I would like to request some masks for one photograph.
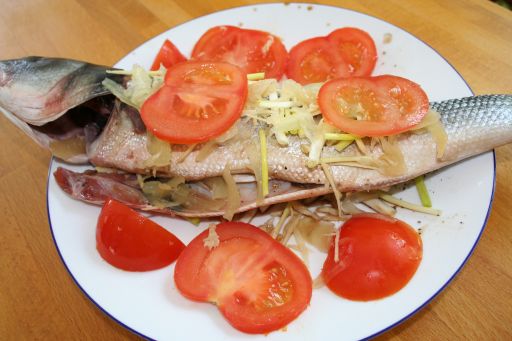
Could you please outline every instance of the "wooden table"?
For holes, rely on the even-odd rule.
[[[46,183],[50,154],[33,143],[2,116],[0,120],[0,213],[2,217],[0,236],[0,339],[135,339],[139,338],[106,316],[83,295],[64,268],[54,246],[48,225],[45,201]],[[174,1],[146,0],[118,1],[88,0],[3,0],[0,10],[0,60],[30,55],[59,56],[110,65],[149,38],[189,19],[219,10],[255,2],[226,0],[211,2],[199,0]],[[382,339],[501,339],[512,338],[512,219],[510,215],[510,195],[512,191],[512,144],[496,149],[497,179],[495,199],[486,230],[472,257],[450,286],[423,310],[401,325],[381,336]],[[485,0],[415,1],[353,1],[343,1],[343,6],[381,18],[410,32],[431,45],[453,64],[477,94],[492,93],[512,93],[512,12]],[[318,1],[336,6],[337,1]]]

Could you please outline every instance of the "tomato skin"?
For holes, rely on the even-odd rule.
[[[192,59],[204,61],[218,61],[227,62],[238,66],[247,73],[265,72],[265,78],[273,78],[280,79],[284,74],[289,54],[279,38],[267,32],[257,30],[245,29],[233,26],[217,26],[210,29],[203,34],[195,45],[192,52]]]
[[[334,53],[331,45],[326,37],[316,37],[301,42],[295,46],[290,51],[290,59],[286,71],[287,77],[294,80],[302,85],[324,81],[328,79],[344,77],[349,77],[349,72],[348,65],[345,63],[340,54]]]
[[[399,120],[409,127],[411,127],[421,122],[423,118],[429,110],[429,101],[426,94],[419,85],[407,79],[401,77],[388,75],[383,75],[375,77],[380,88],[391,101],[396,108],[398,108]],[[408,115],[407,113],[413,113],[412,115]]]
[[[341,228],[339,239],[339,262],[334,262],[334,255],[335,251],[334,238],[322,270],[322,275],[327,286],[331,291],[340,296],[351,300],[362,301],[376,300],[394,294],[405,286],[415,273],[421,261],[423,252],[421,237],[412,227],[399,220],[377,214],[361,214],[352,216]]]
[[[162,268],[174,262],[185,247],[183,243],[171,233],[152,221],[141,215],[127,206],[109,198],[105,203],[98,219],[96,235],[97,249],[102,258],[110,264],[120,269],[130,271],[147,271]]]
[[[160,69],[160,65],[163,65],[166,69],[176,64],[187,60],[181,53],[175,45],[167,39],[166,39],[162,45],[151,67],[150,71],[155,71]]]
[[[356,28],[348,27],[338,29],[330,33],[327,38],[330,43],[334,45],[335,49],[340,52],[346,64],[348,65],[350,76],[370,76],[375,66],[377,59],[377,52],[375,44],[370,35],[364,31]]]
[[[171,143],[187,144],[203,142],[220,135],[230,128],[238,119],[241,115],[247,95],[247,83],[246,74],[237,67],[228,63],[187,61],[179,63],[169,68],[164,81],[164,86],[146,100],[140,110],[142,119],[147,128],[156,136]]]
[[[342,79],[334,79],[325,83],[320,89],[317,100],[325,120],[343,131],[360,136],[384,136],[396,134],[406,131],[421,121],[428,111],[429,107],[428,97],[418,84],[404,78],[388,75],[373,77],[354,77]]]
[[[292,321],[306,309],[310,302],[312,291],[312,280],[308,270],[303,263],[295,254],[261,230],[252,225],[238,222],[225,222],[217,225],[216,232],[219,238],[219,245],[211,250],[203,245],[203,241],[208,236],[209,230],[203,232],[190,242],[177,261],[174,276],[175,284],[180,293],[191,300],[214,303],[230,324],[238,330],[248,333],[267,333],[282,328]]]
[[[377,53],[375,43],[369,34],[359,29],[348,27],[335,30],[326,36],[316,37],[302,41],[293,47],[290,51],[290,57],[286,72],[287,76],[303,85],[316,82],[323,82],[331,79],[356,76],[370,76],[375,66],[377,58]]]

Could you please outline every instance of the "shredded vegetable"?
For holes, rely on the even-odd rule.
[[[280,218],[277,225],[276,225],[272,231],[271,236],[274,238],[276,238],[280,232],[281,228],[286,220],[290,214],[291,209],[290,205],[287,205]]]
[[[297,245],[297,250],[299,251],[304,262],[308,267],[309,264],[309,250],[306,245],[305,241],[300,230],[296,229],[294,229],[293,234],[295,238]]]
[[[167,142],[159,139],[155,136],[149,132],[147,132],[147,150],[150,155],[150,157],[144,161],[144,166],[148,168],[154,168],[168,166],[170,165],[171,155],[171,145]]]
[[[261,155],[261,170],[262,194],[265,198],[269,193],[269,176],[268,172],[267,149],[267,145],[265,133],[263,129],[259,129],[258,133],[259,135]]]
[[[247,74],[247,79],[251,81],[255,81],[264,79],[265,77],[265,73],[263,72],[258,72],[260,73],[255,73]]]
[[[186,218],[186,220],[190,222],[192,224],[196,226],[198,226],[201,222],[200,218]]]
[[[179,163],[183,162],[194,149],[195,148],[197,144],[192,144],[188,146],[186,150],[180,157],[177,161],[177,163]]]
[[[335,235],[334,244],[335,249],[334,250],[334,260],[337,264],[340,261],[339,256],[339,247],[340,231],[341,227],[339,227],[336,231]]]
[[[338,208],[338,216],[342,217],[341,198],[341,194],[338,189],[334,180],[331,170],[327,164],[323,163],[322,162],[321,166],[328,181],[332,189],[336,199],[336,203]]]
[[[203,240],[203,244],[206,249],[207,247],[210,251],[211,250],[216,247],[220,244],[219,236],[216,232],[216,227],[218,227],[214,224],[211,224],[208,229],[208,236]]]
[[[138,109],[141,107],[145,100],[162,86],[165,73],[165,68],[162,68],[157,72],[147,71],[139,65],[134,65],[131,71],[119,70],[113,70],[108,73],[130,75],[131,77],[127,84],[126,88],[106,77],[102,84],[118,98],[123,102]]]
[[[283,239],[282,237],[281,243],[286,246],[289,240],[293,234],[296,227],[297,227],[299,220],[300,219],[298,215],[296,215],[289,219],[283,230]]]
[[[325,133],[323,137],[327,140],[346,141],[353,141],[358,137],[356,136],[351,134],[335,133]]]
[[[415,179],[415,185],[420,198],[421,202],[424,207],[432,207],[432,203],[426,185],[424,181],[424,176],[422,175]]]
[[[228,192],[227,203],[223,217],[228,220],[232,220],[233,216],[240,206],[241,202],[240,195],[237,188],[236,183],[230,171],[229,164],[224,169],[222,177],[226,183]]]
[[[410,210],[428,214],[433,215],[439,216],[441,215],[441,211],[440,210],[422,206],[407,202],[387,194],[382,194],[381,193],[380,198],[390,203]]]
[[[215,140],[211,140],[205,143],[197,154],[195,160],[196,162],[200,162],[204,160],[209,156],[216,146],[217,144]]]

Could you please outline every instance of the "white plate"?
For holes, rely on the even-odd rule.
[[[77,284],[98,307],[124,326],[145,337],[162,340],[209,339],[235,340],[242,339],[280,340],[359,339],[371,336],[390,328],[413,314],[442,290],[460,269],[473,250],[485,225],[493,195],[494,175],[494,153],[486,153],[438,172],[427,178],[428,187],[432,192],[433,204],[444,211],[442,217],[434,217],[403,211],[399,212],[398,217],[423,230],[424,258],[417,272],[409,284],[398,293],[385,299],[365,303],[353,302],[339,298],[324,288],[314,291],[310,307],[284,331],[274,332],[267,336],[248,336],[230,327],[214,306],[188,301],[176,291],[173,281],[173,265],[158,271],[143,273],[131,273],[118,270],[102,260],[95,249],[95,227],[100,208],[69,199],[60,189],[51,175],[48,184],[48,213],[55,242],[64,263]],[[235,8],[198,18],[174,28],[148,41],[123,58],[116,66],[130,68],[135,62],[148,67],[165,38],[174,42],[185,55],[189,55],[195,41],[211,26],[229,24],[269,31],[281,37],[288,48],[304,39],[326,34],[336,28],[348,26],[359,27],[370,33],[377,45],[379,59],[374,74],[394,74],[408,78],[420,84],[433,101],[471,95],[471,90],[453,67],[428,45],[401,29],[377,18],[341,8],[302,4],[271,4]],[[196,227],[185,221],[157,216],[156,221],[170,230],[187,243],[206,226]],[[324,255],[315,254],[311,262],[312,276],[318,275]],[[413,189],[408,189],[400,195],[413,201],[418,199]],[[393,41],[384,45],[383,36],[390,33]],[[54,160],[51,165],[51,173],[61,164]]]

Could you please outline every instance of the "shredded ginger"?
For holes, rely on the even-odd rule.
[[[304,87],[292,80],[287,80],[280,82],[273,80],[263,80],[249,84],[249,93],[244,115],[259,121],[263,121],[270,126],[270,134],[275,137],[279,145],[284,147],[289,145],[289,135],[297,135],[308,140],[311,146],[309,153],[310,164],[314,166],[318,164],[321,151],[325,143],[325,133],[337,132],[335,128],[320,120],[319,124],[314,117],[320,113],[316,100],[317,94],[320,86],[315,84]]]
[[[105,79],[102,84],[118,98],[123,102],[135,108],[140,109],[145,100],[162,86],[165,74],[165,68],[161,68],[158,72],[147,71],[139,65],[134,65],[132,71],[120,71],[116,70],[110,71],[107,73],[116,74],[120,74],[131,75],[131,79],[127,83],[126,88],[110,79],[106,78]]]
[[[233,176],[230,171],[229,165],[226,165],[222,176],[225,182],[226,182],[228,195],[227,198],[227,203],[225,209],[225,213],[223,217],[228,220],[231,220],[241,204],[241,200],[240,195]]]
[[[207,237],[203,239],[203,243],[204,247],[209,249],[210,250],[218,246],[220,242],[218,234],[216,232],[216,227],[218,227],[214,224],[210,224],[208,230],[208,235]]]
[[[269,126],[270,135],[274,136],[278,144],[284,148],[290,144],[290,136],[297,135],[306,143],[301,144],[302,151],[308,155],[307,167],[314,168],[321,163],[335,163],[322,158],[323,149],[327,145],[334,145],[335,149],[340,153],[353,143],[358,147],[351,150],[355,153],[340,154],[340,158],[336,163],[340,165],[370,169],[374,169],[387,176],[395,176],[403,174],[408,170],[396,136],[389,136],[369,139],[346,133],[316,117],[320,112],[316,99],[321,84],[302,86],[292,80],[278,81],[272,79],[250,82],[248,99],[244,111],[244,115]],[[447,140],[447,136],[441,123],[439,114],[433,111],[429,111],[423,120],[410,130],[414,132],[418,130],[430,132],[437,146],[437,158],[443,155]],[[378,155],[371,153],[378,143],[382,152]],[[350,161],[341,159],[345,157],[351,157]],[[330,159],[337,159],[331,154]]]

